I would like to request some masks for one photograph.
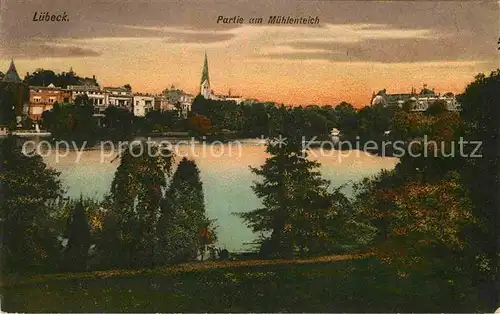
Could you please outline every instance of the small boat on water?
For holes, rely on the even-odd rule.
[[[268,140],[269,139],[261,138],[246,138],[238,141],[243,144],[247,144],[257,146],[266,145]]]
[[[51,133],[46,131],[42,131],[37,123],[34,124],[35,129],[34,131],[32,130],[17,130],[12,132],[12,134],[21,137],[36,137],[34,136],[42,137],[46,137],[51,136]]]
[[[22,129],[11,131],[10,134],[21,137],[47,137],[51,136],[51,133],[47,131],[39,129],[38,125],[35,125],[35,130],[22,130]],[[6,137],[9,133],[8,127],[0,126],[0,137]]]
[[[13,131],[12,134],[20,137],[37,137],[35,136],[42,137],[47,137],[51,136],[51,133],[49,132],[35,132],[28,130],[20,130],[18,131]]]

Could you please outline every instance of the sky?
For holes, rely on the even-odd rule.
[[[461,93],[478,72],[488,73],[500,66],[497,44],[499,33],[499,1],[315,1],[311,0],[291,1],[254,0],[250,1],[209,0],[91,1],[28,1],[0,0],[0,71],[6,72],[12,57],[21,77],[40,68],[51,69],[57,72],[73,69],[80,76],[95,76],[102,86],[132,85],[133,91],[156,93],[172,85],[194,94],[198,93],[205,51],[208,56],[211,87],[216,93],[231,94],[294,105],[335,105],[344,100],[359,107],[369,103],[372,93],[385,88],[389,92],[409,92],[413,86],[418,89],[425,84],[439,92]],[[320,25],[267,25],[267,19],[272,15],[299,17],[319,17]],[[54,14],[66,12],[69,22],[33,22],[34,13],[47,12]],[[217,24],[217,16],[244,18],[245,24]],[[252,25],[247,22],[251,17],[263,17],[263,25]]]

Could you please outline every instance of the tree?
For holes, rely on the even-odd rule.
[[[43,112],[42,116],[43,120],[43,126],[49,130],[56,139],[79,141],[81,142],[95,139],[95,135],[97,130],[97,125],[93,116],[93,106],[92,102],[87,95],[76,97],[74,104],[60,104],[56,102],[51,110]]]
[[[357,113],[355,108],[351,104],[344,102],[342,102],[334,108],[335,112],[338,117],[338,124],[337,128],[341,130],[343,133],[348,134],[353,133],[357,126]]]
[[[71,70],[68,72],[56,73],[51,70],[47,70],[39,68],[34,72],[32,74],[28,73],[25,77],[23,82],[29,86],[47,86],[51,84],[60,87],[65,88],[69,85],[81,85],[85,82],[86,83],[91,82],[93,85],[98,86],[98,84],[94,76],[93,78],[81,77]]]
[[[106,130],[106,134],[112,139],[117,140],[124,140],[129,139],[132,135],[134,130],[133,125],[134,117],[133,113],[126,109],[113,106],[110,106],[105,109],[104,114],[103,125]]]
[[[211,121],[207,117],[197,114],[187,119],[187,123],[188,129],[198,136],[203,136],[208,134],[212,129],[212,125]]]
[[[22,151],[17,138],[10,136],[0,141],[0,214],[2,231],[1,256],[3,270],[27,270],[28,268],[48,266],[55,263],[53,253],[57,245],[56,240],[56,234],[46,227],[51,214],[51,208],[50,204],[62,196],[63,191],[58,172],[46,166],[41,157],[30,151],[30,156],[25,155]]]
[[[12,86],[8,84],[4,84],[0,83],[0,125],[6,125],[12,127],[15,122],[15,112],[14,108],[16,101],[16,95],[15,90]]]
[[[462,106],[460,116],[463,122],[464,138],[468,141],[479,141],[481,145],[476,153],[481,158],[465,158],[465,166],[463,170],[463,184],[469,188],[474,208],[474,214],[480,223],[470,232],[469,239],[472,248],[471,255],[473,259],[482,261],[482,279],[486,281],[485,294],[492,309],[499,305],[500,300],[498,283],[500,279],[500,269],[498,252],[500,251],[500,234],[498,226],[500,226],[500,198],[498,192],[500,185],[500,158],[498,154],[500,145],[498,136],[499,132],[498,116],[500,118],[500,70],[496,70],[488,76],[481,74],[477,75],[474,81],[469,84],[463,94],[459,96],[459,101]],[[470,154],[475,145],[470,145],[465,149],[465,154]]]
[[[335,200],[334,196],[327,190],[329,182],[321,177],[319,172],[315,170],[319,165],[318,163],[307,159],[307,153],[301,150],[300,134],[292,130],[293,126],[287,120],[292,118],[283,110],[281,116],[284,121],[280,122],[282,134],[287,136],[286,142],[269,143],[265,151],[271,155],[260,168],[250,168],[253,173],[262,178],[251,186],[255,193],[263,202],[263,207],[244,213],[237,213],[254,232],[262,233],[262,249],[274,256],[291,257],[297,254],[315,254],[326,251],[332,244],[331,230],[332,222],[343,209]]]
[[[173,161],[173,153],[163,148],[158,146],[152,142],[144,142],[126,147],[121,151],[121,161],[111,185],[110,205],[111,217],[108,221],[116,223],[113,227],[119,234],[115,237],[119,240],[116,249],[123,253],[121,260],[127,267],[153,266],[154,261],[156,242],[156,233],[161,201],[163,192],[166,188],[167,180]]]
[[[355,195],[357,203],[368,222],[372,224],[376,229],[376,233],[373,239],[375,243],[382,243],[388,239],[390,233],[389,229],[391,218],[394,214],[395,210],[395,206],[394,201],[396,188],[403,183],[395,171],[388,171],[384,170],[372,178],[366,178],[354,185]]]
[[[242,104],[241,107],[243,118],[242,128],[242,132],[243,136],[253,137],[268,136],[268,123],[269,125],[268,116],[268,110],[264,103],[254,103],[250,104]]]
[[[406,112],[410,112],[413,108],[413,101],[409,100],[407,100],[403,103],[402,108],[402,110]]]
[[[426,111],[426,113],[427,115],[436,116],[440,115],[446,112],[447,110],[447,104],[445,101],[441,100],[437,100],[430,104]]]
[[[304,118],[305,122],[304,129],[304,135],[307,138],[312,138],[316,136],[320,139],[329,139],[331,130],[328,123],[327,119],[315,108],[308,108],[304,110]]]
[[[459,184],[460,178],[457,172],[450,172],[440,180],[430,183],[426,183],[419,181],[398,181],[393,179],[393,185],[385,188],[373,189],[371,197],[383,202],[371,203],[368,207],[379,205],[366,212],[371,218],[378,230],[384,232],[384,236],[375,243],[379,257],[383,260],[394,264],[399,270],[438,274],[449,279],[454,279],[461,266],[460,260],[463,253],[468,247],[463,234],[474,222],[470,199],[466,190]],[[382,185],[385,181],[378,181],[377,185]],[[381,179],[390,179],[386,177]]]
[[[76,205],[71,215],[68,219],[67,228],[65,236],[68,240],[65,250],[65,269],[72,271],[85,271],[87,267],[88,253],[91,243],[91,233],[89,224],[82,200],[80,200]]]
[[[205,116],[208,114],[208,107],[210,102],[204,97],[200,94],[198,94],[193,101],[191,108],[191,109],[193,113]]]
[[[24,83],[25,83],[30,86],[47,86],[51,84],[58,86],[56,83],[57,83],[57,76],[55,72],[51,70],[37,69],[36,71],[31,74],[28,73],[24,79]]]
[[[195,259],[199,254],[203,257],[205,253],[206,245],[216,240],[213,225],[206,215],[205,210],[203,188],[199,174],[199,170],[195,162],[184,157],[180,162],[173,176],[162,205],[162,210],[158,225],[158,234],[160,253],[159,259],[163,263],[181,262]]]

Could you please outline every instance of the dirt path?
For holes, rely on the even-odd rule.
[[[125,277],[141,275],[153,275],[176,274],[188,272],[194,272],[212,269],[258,266],[289,264],[299,264],[322,263],[349,260],[367,258],[373,254],[365,254],[331,255],[305,259],[284,259],[262,260],[207,261],[203,262],[192,262],[169,266],[160,267],[149,269],[123,269],[100,271],[96,271],[84,273],[67,273],[47,274],[31,276],[8,276],[0,282],[0,286],[5,287],[13,285],[33,284],[39,282],[43,282],[47,280],[89,279],[101,279],[113,277]]]

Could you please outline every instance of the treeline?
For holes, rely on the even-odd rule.
[[[216,101],[197,96],[193,102],[192,111],[196,121],[209,120],[204,122],[204,133],[217,132],[224,129],[235,131],[241,137],[268,137],[271,133],[275,133],[280,127],[280,119],[286,114],[287,124],[307,139],[315,137],[319,140],[330,139],[332,128],[339,129],[344,140],[354,140],[359,136],[360,141],[387,139],[386,131],[392,132],[390,139],[404,139],[419,132],[418,128],[427,121],[427,117],[438,115],[447,111],[445,102],[439,100],[429,106],[427,112],[411,112],[409,106],[405,105],[401,107],[396,105],[392,106],[375,105],[367,106],[357,109],[348,103],[342,102],[336,106],[286,106],[273,103],[257,103],[237,105],[234,101]]]
[[[56,139],[77,140],[123,140],[138,135],[160,134],[166,132],[188,132],[191,136],[223,138],[228,135],[241,138],[267,138],[279,129],[283,115],[287,116],[286,123],[308,140],[316,137],[317,140],[330,140],[333,127],[340,131],[342,141],[361,141],[404,140],[426,131],[433,116],[446,112],[446,104],[440,100],[432,104],[426,112],[410,112],[408,107],[374,105],[356,109],[351,104],[343,102],[336,106],[325,106],[289,107],[272,103],[245,103],[237,104],[233,101],[219,101],[207,99],[201,96],[196,97],[192,105],[192,110],[184,119],[179,110],[165,111],[150,111],[143,117],[136,117],[127,109],[110,106],[104,112],[104,116],[99,123],[93,116],[93,105],[86,95],[75,98],[74,104],[55,104],[52,110],[43,113],[43,127],[51,132]]]
[[[91,83],[95,86],[98,86],[98,83],[95,78],[81,77],[71,70],[67,72],[56,73],[52,70],[42,69],[38,69],[32,73],[28,73],[25,77],[23,82],[29,86],[47,86],[51,84],[58,87],[67,88],[68,85],[81,85],[85,82],[86,83]]]
[[[1,265],[4,273],[29,273],[71,271],[83,271],[95,269],[150,267],[199,259],[206,255],[208,246],[216,241],[215,224],[206,217],[203,190],[197,164],[184,158],[179,162],[172,176],[174,157],[163,150],[163,157],[154,157],[160,148],[150,143],[152,155],[144,154],[136,158],[132,154],[138,155],[139,146],[131,146],[124,150],[109,192],[102,202],[87,199],[69,200],[64,198],[64,190],[57,172],[47,167],[40,156],[24,156],[17,138],[9,137],[1,142],[0,152],[1,206]]]

